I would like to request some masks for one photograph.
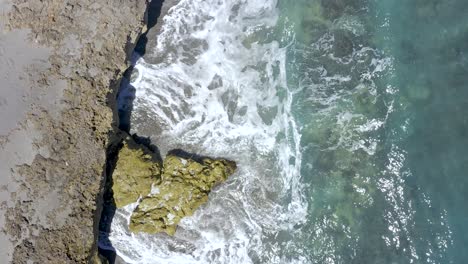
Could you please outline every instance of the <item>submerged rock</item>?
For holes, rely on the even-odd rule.
[[[140,196],[145,197],[150,193],[153,184],[157,184],[160,179],[161,171],[161,163],[158,159],[156,154],[144,146],[136,144],[132,139],[127,139],[119,153],[118,160],[113,175],[113,182],[112,191],[113,189],[115,203],[117,208],[136,202]]]
[[[223,159],[218,159],[204,158],[197,161],[176,156],[171,154],[164,161],[162,179],[160,184],[154,187],[150,194],[142,200],[131,216],[130,225],[131,232],[140,232],[153,233],[164,232],[170,235],[174,235],[177,225],[183,217],[192,215],[196,209],[208,200],[208,194],[214,186],[226,180],[228,176],[234,172],[236,168],[235,162]]]

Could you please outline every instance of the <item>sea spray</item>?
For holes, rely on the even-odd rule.
[[[267,256],[273,260],[280,258],[276,249],[271,247],[269,240],[275,240],[279,233],[287,233],[298,224],[305,222],[307,204],[303,196],[300,176],[301,156],[299,144],[300,138],[297,125],[291,114],[293,95],[287,84],[286,73],[286,48],[272,38],[278,18],[278,11],[275,1],[182,1],[165,16],[155,50],[146,52],[159,56],[159,63],[147,63],[143,57],[136,63],[137,75],[131,85],[137,89],[132,116],[133,132],[150,137],[163,153],[170,149],[179,148],[206,155],[226,157],[237,162],[238,170],[228,182],[211,193],[208,203],[191,217],[182,220],[173,238],[162,235],[132,234],[127,229],[130,208],[118,210],[113,222],[110,238],[119,255],[131,263],[205,263],[214,261],[226,263],[253,263],[257,259]]]
[[[213,191],[207,204],[182,221],[174,236],[133,234],[127,230],[132,205],[116,213],[110,238],[119,255],[130,263],[459,263],[465,253],[452,245],[468,240],[464,221],[464,181],[466,149],[460,142],[466,142],[463,107],[463,71],[467,61],[462,44],[443,42],[428,25],[436,28],[448,38],[463,40],[464,28],[457,18],[465,9],[461,1],[453,1],[453,5],[441,5],[431,1],[330,1],[308,0],[286,1],[181,1],[162,21],[162,30],[152,50],[136,64],[137,74],[131,84],[136,90],[135,108],[132,117],[133,132],[150,137],[164,152],[173,148],[182,148],[192,152],[229,158],[238,162],[238,171],[223,185]]]

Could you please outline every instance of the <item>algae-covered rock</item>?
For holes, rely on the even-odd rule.
[[[139,197],[144,197],[132,214],[129,227],[132,232],[138,232],[153,233],[164,232],[170,235],[174,234],[178,223],[183,217],[192,215],[195,210],[208,200],[208,194],[216,184],[223,182],[236,170],[235,162],[223,159],[215,159],[196,156],[185,155],[168,154],[162,165],[158,153],[149,149],[143,144],[138,144],[130,138],[124,141],[123,146],[120,150],[113,176],[113,184],[112,189],[115,203],[118,208],[137,201]]]
[[[144,146],[136,144],[132,139],[127,139],[119,153],[117,163],[113,175],[113,184],[112,188],[114,195],[115,205],[119,208],[137,201],[140,196],[145,197],[150,193],[153,184],[157,184],[160,179],[161,169],[161,165],[157,158],[156,154]]]
[[[223,159],[215,159],[205,158],[200,161],[182,158],[174,155],[169,155],[164,161],[162,180],[160,184],[154,187],[150,195],[142,199],[139,205],[132,214],[130,222],[130,230],[133,232],[139,232],[152,233],[165,232],[170,235],[174,235],[177,225],[183,217],[192,215],[197,208],[208,200],[208,194],[215,185],[224,181],[236,170],[236,163]]]
[[[225,181],[229,175],[230,175],[236,170],[236,165],[234,162],[223,159],[218,159],[204,158],[201,162],[197,162],[191,159],[187,159],[172,155],[168,155],[164,161],[163,168],[162,181],[177,182],[185,182],[190,185],[192,185],[206,192],[211,190],[215,184]]]

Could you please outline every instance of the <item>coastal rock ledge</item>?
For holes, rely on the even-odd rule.
[[[138,205],[131,215],[129,226],[130,231],[134,232],[157,233],[164,232],[170,235],[174,234],[177,226],[183,217],[192,215],[197,208],[207,202],[210,191],[217,185],[225,181],[236,169],[236,163],[225,159],[217,159],[193,155],[179,150],[169,152],[163,162],[160,158],[159,154],[140,144],[135,143],[131,137],[127,137],[119,153],[115,169],[112,176],[113,182],[112,190],[116,207],[120,208],[138,202]]]
[[[106,175],[105,168],[107,147],[116,140],[114,128],[118,126],[115,97],[124,72],[129,66],[129,60],[138,39],[145,27],[145,13],[147,9],[147,1],[141,0],[0,0],[0,78],[2,82],[0,89],[0,190],[0,262],[20,264],[33,263],[61,264],[88,263],[95,260],[97,255],[98,225],[102,207],[102,199]]]

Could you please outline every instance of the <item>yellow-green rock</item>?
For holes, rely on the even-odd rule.
[[[124,144],[119,153],[117,163],[112,177],[113,179],[113,184],[112,188],[117,209],[137,201],[140,196],[145,197],[150,193],[153,184],[157,184],[160,180],[161,168],[161,164],[155,157],[155,153],[152,152],[144,146],[136,143],[130,138],[124,141]]]
[[[192,215],[197,208],[208,200],[208,194],[215,185],[224,181],[236,170],[236,163],[223,159],[215,159],[205,158],[200,162],[190,159],[185,159],[174,155],[170,155],[164,160],[163,169],[163,173],[161,177],[161,183],[154,188],[150,195],[144,198],[132,214],[129,227],[132,232],[138,232],[153,233],[164,232],[170,235],[174,235],[177,225],[183,217]]]

